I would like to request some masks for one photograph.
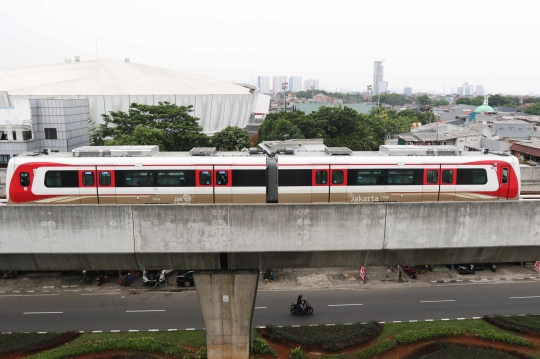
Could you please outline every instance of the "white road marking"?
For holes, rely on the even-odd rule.
[[[424,321],[428,322],[432,322],[435,320],[431,319],[427,319]]]
[[[168,329],[168,331],[177,331],[177,329]]]
[[[92,333],[102,333],[102,331],[100,330],[96,330],[98,331],[92,331]]]
[[[447,318],[443,318],[445,319],[441,319],[441,321],[449,321],[449,319]]]
[[[467,318],[457,318],[457,320],[465,320]]]
[[[47,332],[38,332],[38,334],[47,334]]]
[[[416,320],[409,320],[409,322],[419,322]]]
[[[327,305],[330,307],[334,307],[349,306],[361,306],[364,304],[337,304],[335,305]]]
[[[457,300],[436,300],[434,301],[420,301],[420,303],[431,303],[446,302],[454,302]]]
[[[111,332],[120,332],[120,330],[111,330]]]
[[[511,299],[523,299],[536,298],[540,298],[540,296],[526,296],[524,297],[508,297]]]
[[[401,323],[401,321],[393,321],[393,323]]]
[[[187,328],[184,330],[188,331],[192,331],[196,329],[194,328]]]
[[[63,314],[63,312],[24,312],[23,314],[51,314]]]
[[[147,331],[152,332],[157,332],[160,330],[158,329],[150,329]]]
[[[255,307],[255,309],[267,309],[267,307]]]
[[[472,317],[473,320],[480,319],[482,318],[480,317]]]
[[[148,312],[165,312],[165,310],[126,310],[126,312],[131,313]]]
[[[16,295],[0,295],[0,297],[31,297],[48,296],[57,296],[60,294],[18,294]]]
[[[129,330],[129,332],[139,332],[139,330]]]
[[[87,296],[102,295],[110,295],[114,294],[117,295],[122,293],[82,293],[79,295],[83,296]]]

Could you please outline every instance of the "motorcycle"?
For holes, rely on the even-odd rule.
[[[17,271],[3,271],[2,274],[2,278],[7,279],[13,279],[17,277]]]
[[[305,309],[305,311],[302,311],[302,309],[298,307],[299,306],[295,303],[292,303],[290,307],[290,312],[293,314],[313,314],[314,310],[312,306],[308,303],[306,299],[303,300],[303,305]]]
[[[404,271],[413,279],[417,279],[417,270],[413,268],[408,265],[404,265],[403,268]]]
[[[102,285],[103,283],[107,281],[108,277],[105,276],[101,273],[99,273],[96,278],[96,282],[98,285]]]

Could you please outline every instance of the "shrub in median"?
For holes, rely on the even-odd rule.
[[[253,341],[253,352],[259,354],[270,354],[274,356],[275,357],[277,357],[278,353],[274,349],[269,346],[268,342],[263,339],[257,338],[256,337]]]
[[[375,356],[381,355],[388,351],[396,347],[396,340],[386,339],[360,351],[353,354],[355,359],[366,359],[371,358]]]
[[[531,314],[530,315],[510,316],[501,316],[484,317],[484,320],[493,322],[489,322],[504,329],[515,330],[513,331],[524,332],[532,331],[535,332],[540,333],[540,315]],[[485,319],[487,317],[490,319]]]
[[[479,331],[481,330],[473,329],[470,332],[471,335],[485,340],[496,342],[501,342],[516,345],[534,347],[538,345],[529,341],[522,337],[504,333],[498,333],[493,330]]]
[[[535,358],[522,353],[514,351],[504,351],[495,349],[489,346],[475,347],[455,343],[443,342],[433,342],[425,345],[400,359],[447,359],[464,358],[487,359],[533,359]]]
[[[495,317],[486,315],[483,318],[483,320],[489,323],[498,327],[506,330],[515,331],[521,333],[526,333],[527,331],[526,329],[519,325],[507,322],[499,317]]]
[[[28,359],[65,359],[75,357],[79,355],[109,351],[118,350],[139,351],[143,352],[158,353],[178,358],[187,359],[191,359],[195,356],[192,351],[170,343],[158,341],[148,337],[140,338],[118,339],[112,339],[96,341],[90,341],[80,345],[71,347],[64,346],[45,352],[30,356]]]
[[[335,351],[351,346],[371,341],[381,333],[383,325],[375,321],[371,321],[366,323],[353,323],[349,325],[342,324],[330,326],[323,325],[315,326],[305,326],[295,327],[287,326],[279,327],[272,325],[267,325],[265,330],[260,334],[275,341],[281,342],[285,340],[295,343],[310,345],[320,345],[324,350]]]
[[[53,347],[72,340],[76,338],[80,335],[78,332],[58,332],[56,333],[46,333],[42,334],[34,333],[17,333],[0,335],[0,354],[5,354],[11,352],[15,352],[20,351],[25,353],[29,353],[42,350]]]
[[[465,330],[460,328],[452,327],[434,326],[419,330],[413,330],[405,331],[395,337],[396,341],[401,345],[414,343],[419,341],[424,340],[440,337],[452,336],[456,336],[464,334]]]
[[[289,356],[289,359],[305,359],[305,356],[302,350],[301,351],[301,347],[296,347],[296,348],[291,350],[291,352]]]

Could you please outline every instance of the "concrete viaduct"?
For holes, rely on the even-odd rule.
[[[208,358],[249,358],[250,330],[260,268],[416,264],[432,264],[481,262],[534,261],[540,258],[540,206],[538,202],[506,201],[502,202],[465,202],[389,204],[211,205],[173,206],[169,205],[53,206],[0,206],[0,269],[8,270],[188,269],[201,270],[195,274],[196,287],[205,321],[208,353]]]

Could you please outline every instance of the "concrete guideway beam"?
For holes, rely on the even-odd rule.
[[[251,270],[247,271],[214,271],[194,272],[195,285],[205,324],[207,355],[209,359],[249,359],[252,332],[251,326],[259,276],[259,270]]]

